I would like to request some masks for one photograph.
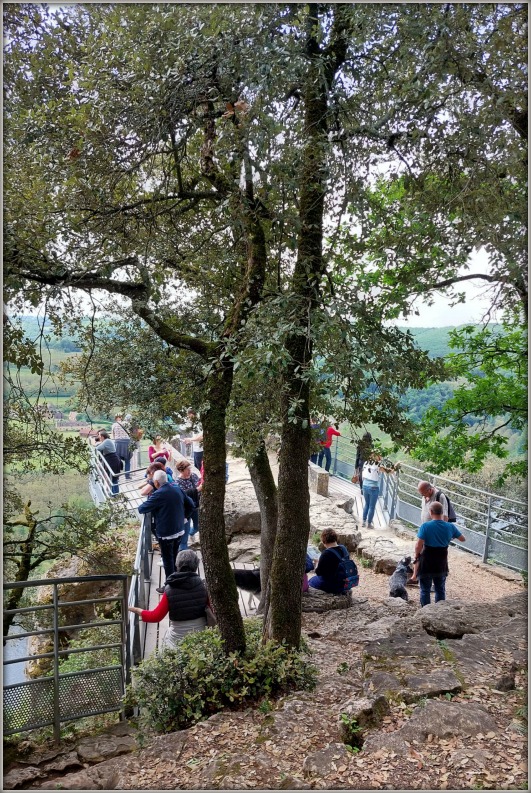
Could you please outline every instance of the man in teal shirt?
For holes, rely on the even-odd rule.
[[[432,582],[435,590],[435,602],[445,601],[445,583],[448,572],[448,546],[454,538],[464,543],[465,538],[457,527],[452,523],[442,520],[443,508],[439,502],[435,501],[430,506],[430,514],[431,520],[422,524],[418,530],[417,541],[415,548],[415,562],[418,562],[418,577],[420,589],[420,600],[421,606],[429,605],[431,601],[430,595]]]

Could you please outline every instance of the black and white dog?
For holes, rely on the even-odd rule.
[[[261,592],[260,569],[239,569],[235,568],[233,571],[237,587],[242,590],[249,593],[248,608],[252,608],[252,601],[253,597],[259,600],[261,596]]]
[[[391,575],[389,583],[389,597],[401,598],[406,601],[408,601],[408,593],[406,589],[407,578],[413,574],[413,569],[411,566],[411,557],[407,556],[400,560],[393,574]]]

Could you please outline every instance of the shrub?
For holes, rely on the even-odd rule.
[[[213,628],[190,634],[174,649],[166,649],[145,660],[134,670],[133,685],[128,687],[125,704],[140,706],[141,719],[157,732],[170,732],[185,728],[227,707],[236,708],[291,689],[313,689],[317,678],[317,669],[306,660],[309,651],[305,645],[299,650],[269,642],[262,644],[262,624],[259,619],[245,620],[247,647],[245,655],[234,653],[225,656],[219,629]]]

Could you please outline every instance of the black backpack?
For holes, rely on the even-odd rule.
[[[454,509],[452,504],[448,495],[444,494],[448,504],[448,522],[457,522],[457,516]],[[439,490],[436,495],[434,499],[438,502],[443,491]]]

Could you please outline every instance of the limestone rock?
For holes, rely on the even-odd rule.
[[[230,561],[236,561],[242,563],[257,563],[260,555],[260,536],[257,534],[242,534],[240,535],[232,536],[228,544],[228,552]]]
[[[283,779],[278,788],[280,790],[288,790],[307,789],[311,789],[311,785],[295,777],[288,775]]]
[[[458,703],[441,700],[428,700],[424,706],[416,708],[409,722],[398,730],[392,733],[376,733],[367,737],[363,746],[363,752],[374,752],[381,748],[397,750],[405,750],[407,742],[414,740],[421,743],[425,742],[429,734],[439,738],[466,737],[474,736],[479,733],[498,732],[496,723],[484,707],[474,702]]]
[[[341,736],[347,742],[350,735],[350,731],[341,717],[344,715],[348,716],[349,720],[355,721],[360,728],[365,729],[371,727],[375,727],[380,724],[382,719],[389,711],[389,705],[387,699],[383,696],[371,697],[353,698],[346,701],[341,704],[338,709],[338,724]]]
[[[350,593],[339,595],[335,595],[322,592],[318,590],[312,590],[311,586],[310,589],[302,594],[302,612],[315,612],[322,613],[331,610],[341,610],[350,608],[352,604],[352,599]]]
[[[308,482],[310,490],[315,493],[324,497],[328,496],[329,477],[329,473],[315,464],[310,462],[308,466]]]
[[[353,513],[353,507],[355,502],[354,498],[349,498],[349,499],[337,502],[335,506],[339,509],[343,509],[347,514],[352,515]]]
[[[452,638],[460,638],[466,634],[475,634],[501,624],[508,622],[515,616],[527,614],[527,600],[525,592],[493,602],[473,603],[453,599],[423,607],[417,614],[418,621],[423,630],[439,639]]]
[[[235,534],[250,533],[259,533],[261,529],[260,511],[251,479],[243,478],[227,483],[224,510],[226,535],[230,537]]]
[[[90,737],[82,740],[76,747],[77,754],[82,762],[98,763],[116,756],[133,751],[137,748],[136,739],[130,735],[113,735],[105,734],[100,736]]]
[[[367,644],[363,653],[364,669],[364,690],[367,694],[384,695],[389,698],[394,696],[406,702],[412,702],[421,697],[432,697],[447,692],[456,693],[461,690],[461,684],[445,659],[442,649],[433,638],[424,634],[419,636],[391,634],[388,638]]]
[[[43,770],[48,773],[57,772],[63,772],[69,769],[80,768],[82,764],[75,750],[59,756],[42,766]]]
[[[337,743],[332,743],[323,749],[307,756],[303,762],[303,773],[307,776],[316,776],[325,778],[337,769],[340,764],[349,764],[350,758],[349,753],[343,744]]]
[[[19,788],[25,787],[27,783],[32,782],[37,779],[45,777],[45,774],[40,769],[34,766],[25,766],[27,767],[13,769],[3,776],[3,790],[13,790]]]

